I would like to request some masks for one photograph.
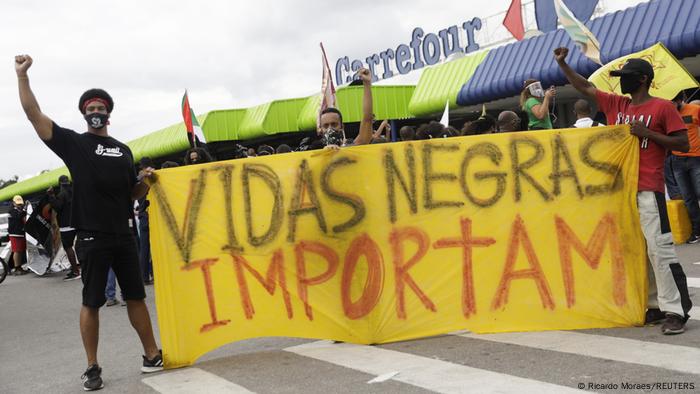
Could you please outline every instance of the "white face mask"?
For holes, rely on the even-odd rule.
[[[540,98],[544,97],[544,91],[540,82],[538,81],[534,82],[527,86],[532,96]]]

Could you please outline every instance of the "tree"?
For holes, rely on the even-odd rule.
[[[1,189],[10,185],[17,183],[18,179],[18,177],[19,176],[15,175],[13,177],[7,180],[1,179],[0,180],[0,189]]]

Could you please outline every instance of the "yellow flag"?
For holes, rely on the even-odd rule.
[[[601,67],[588,78],[597,88],[603,91],[621,94],[619,77],[612,77],[609,75],[610,71],[621,69],[627,59],[632,58],[641,58],[651,63],[655,74],[650,91],[650,95],[670,100],[674,98],[681,90],[700,87],[697,81],[662,43],[658,43],[642,51],[618,58]]]

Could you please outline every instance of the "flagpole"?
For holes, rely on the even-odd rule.
[[[327,69],[328,70],[330,71],[330,69],[329,65],[327,61],[327,56],[323,45],[321,41],[320,44],[320,45],[323,55],[324,62]],[[329,71],[329,78],[331,82],[331,91],[334,92],[336,92],[335,91],[333,83],[332,76]]]

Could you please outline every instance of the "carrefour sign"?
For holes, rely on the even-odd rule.
[[[452,54],[460,52],[467,53],[473,52],[479,49],[479,44],[475,43],[474,32],[481,29],[482,23],[481,18],[474,18],[470,21],[464,22],[461,27],[465,31],[467,39],[466,46],[462,47],[463,43],[460,43],[460,32],[458,26],[454,25],[440,31],[436,34],[432,33],[425,34],[424,30],[418,27],[413,30],[410,43],[398,45],[395,50],[390,48],[382,52],[373,54],[362,60],[357,59],[350,61],[347,55],[337,60],[335,68],[336,82],[341,85],[351,82],[357,71],[364,67],[368,68],[371,72],[373,81],[390,78],[395,75],[393,69],[397,70],[399,74],[406,74],[414,70],[422,68],[427,65],[433,65]],[[379,76],[380,66],[382,71],[381,77]]]

